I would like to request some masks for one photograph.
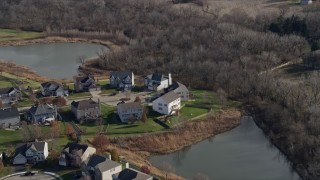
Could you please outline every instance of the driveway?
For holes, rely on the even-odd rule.
[[[3,180],[59,180],[60,178],[56,175],[47,174],[46,172],[46,174],[42,173],[36,173],[32,176],[24,176],[24,173],[20,173],[18,174],[13,174],[13,175],[2,178],[0,179]]]

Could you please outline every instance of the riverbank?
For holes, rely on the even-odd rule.
[[[0,47],[13,46],[22,46],[36,44],[58,43],[64,43],[62,42],[69,43],[75,43],[79,42],[84,43],[89,43],[98,44],[106,46],[112,50],[116,50],[120,48],[121,47],[117,45],[110,41],[106,40],[91,39],[81,38],[72,37],[72,38],[63,37],[55,36],[45,36],[41,37],[32,39],[23,40],[5,41],[1,41],[0,43]]]
[[[278,148],[281,153],[285,156],[290,163],[292,168],[297,172],[302,179],[308,179],[308,172],[306,168],[301,164],[297,161],[296,161],[294,156],[288,152],[288,148],[287,150],[284,145],[281,141],[281,137],[276,137],[273,132],[272,128],[268,126],[265,122],[265,118],[264,112],[265,110],[261,107],[259,106],[262,104],[257,104],[253,103],[245,107],[246,111],[249,115],[253,117],[255,123],[264,133],[273,145]]]
[[[193,121],[186,122],[179,127],[177,127],[171,131],[162,133],[152,134],[145,134],[140,136],[130,137],[122,137],[116,138],[112,140],[113,145],[119,149],[123,153],[119,153],[125,156],[127,160],[137,163],[139,166],[147,164],[152,168],[152,172],[156,175],[161,177],[165,177],[166,173],[157,168],[153,167],[149,161],[150,156],[153,154],[165,154],[174,152],[185,148],[202,141],[208,138],[216,135],[230,130],[236,127],[240,124],[241,112],[237,109],[225,109],[212,116],[207,117],[201,120]],[[177,179],[175,178],[168,178],[171,179]]]

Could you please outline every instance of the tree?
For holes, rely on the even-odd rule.
[[[107,135],[100,134],[98,135],[97,135],[93,138],[92,143],[95,148],[97,148],[97,150],[100,150],[101,153],[103,151],[105,146],[109,144],[109,141],[107,137],[105,136]]]
[[[21,125],[21,129],[20,131],[22,139],[23,142],[27,142],[32,140],[32,135],[30,131],[26,122],[24,121],[22,121]]]
[[[54,99],[52,101],[53,104],[58,106],[59,107],[65,106],[67,103],[66,99],[63,97],[59,97],[61,96],[57,97]]]
[[[53,121],[49,124],[51,124],[50,130],[50,134],[52,138],[56,138],[60,136],[60,127],[58,122],[57,121]]]
[[[141,172],[145,173],[146,174],[150,174],[150,170],[148,166],[141,166]]]
[[[137,96],[134,101],[135,102],[141,102],[141,98],[138,96]]]
[[[73,128],[71,124],[68,123],[65,128],[65,131],[66,135],[70,136],[75,133]]]
[[[111,159],[114,161],[119,162],[120,158],[119,159],[119,154],[117,149],[112,149],[111,154]]]
[[[1,159],[0,162],[0,172],[3,170],[4,166],[3,162],[2,161]]]
[[[148,111],[147,108],[144,107],[142,118],[143,119],[141,119],[143,123],[146,123],[148,119],[147,115]]]
[[[1,99],[0,101],[0,108],[3,108],[4,107]]]

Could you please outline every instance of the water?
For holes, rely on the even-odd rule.
[[[166,155],[153,156],[150,160],[152,164],[161,169],[170,170],[181,176],[191,179],[201,174],[211,179],[222,180],[300,180],[299,176],[291,170],[291,167],[285,158],[278,149],[274,147],[264,135],[261,129],[256,126],[252,119],[242,119],[241,125],[231,131],[218,135],[213,138],[201,142],[181,151]]]
[[[84,57],[89,58],[97,55],[97,52],[108,49],[105,47],[100,45],[85,43],[53,43],[51,44],[38,44],[22,46],[18,46],[0,47],[0,59],[16,63],[21,65],[25,65],[38,73],[38,74],[52,78],[56,78],[63,79],[63,78],[70,79],[75,75],[77,75],[77,69],[80,64],[79,57]]]

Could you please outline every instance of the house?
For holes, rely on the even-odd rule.
[[[71,110],[72,112],[75,116],[78,121],[83,120],[93,119],[97,119],[101,114],[100,107],[99,103],[96,102],[91,99],[87,100],[77,101],[79,102],[73,101],[71,104]]]
[[[68,143],[64,148],[61,153],[59,160],[59,165],[64,166],[80,167],[82,163],[82,162],[86,161],[89,157],[96,153],[96,149],[87,145],[74,143]]]
[[[132,71],[112,71],[114,72],[110,72],[110,85],[113,87],[124,91],[131,90],[134,85],[134,75]]]
[[[9,87],[5,88],[0,88],[0,100],[4,105],[16,102],[16,101],[21,100],[21,92],[17,89],[13,87]]]
[[[179,95],[181,99],[181,101],[188,101],[190,97],[189,95],[189,91],[187,87],[184,85],[178,82],[174,81],[166,90],[166,92],[168,92],[172,91]]]
[[[145,81],[144,83],[148,90],[153,91],[160,91],[164,89],[169,87],[172,83],[171,73],[168,74],[168,76],[165,76],[161,74],[153,73],[155,74],[151,74],[146,77],[145,76]]]
[[[308,5],[313,3],[312,0],[301,0],[300,4],[303,5]]]
[[[32,163],[34,164],[38,162],[45,161],[48,156],[48,143],[46,142],[33,142],[31,143],[22,143],[18,144],[13,157],[13,164],[15,165],[19,165],[28,163]]]
[[[33,105],[25,114],[25,119],[33,123],[41,123],[50,122],[57,119],[60,119],[60,117],[57,111],[57,110],[56,106],[51,105],[47,104],[39,104],[37,105]]]
[[[120,173],[115,175],[113,179],[114,180],[152,180],[153,178],[153,177],[149,175],[139,171],[135,170],[131,168],[125,168],[125,169],[120,172]]]
[[[117,106],[117,112],[120,118],[121,122],[126,123],[131,119],[136,119],[138,120],[142,118],[143,114],[143,110],[144,108],[141,102],[130,102],[128,103],[119,103]]]
[[[7,108],[5,109],[0,109],[0,128],[11,128],[18,127],[20,124],[20,116],[18,111],[17,108]]]
[[[82,167],[83,173],[90,176],[92,178],[90,179],[103,180],[111,180],[113,179],[113,175],[121,172],[122,170],[122,165],[105,157],[97,155],[92,155],[92,156],[82,163]]]
[[[43,96],[68,96],[68,89],[66,89],[60,84],[54,81],[51,81],[43,83],[41,85],[41,92]]]
[[[176,111],[180,109],[181,105],[180,96],[175,93],[174,91],[171,91],[156,99],[152,102],[152,106],[153,110],[162,114],[169,115],[176,113]]]
[[[85,92],[92,91],[96,91],[100,90],[100,87],[96,85],[96,83],[94,77],[95,76],[90,75],[86,75],[84,76],[78,76],[74,77],[74,88],[76,92],[80,92],[87,91]]]

